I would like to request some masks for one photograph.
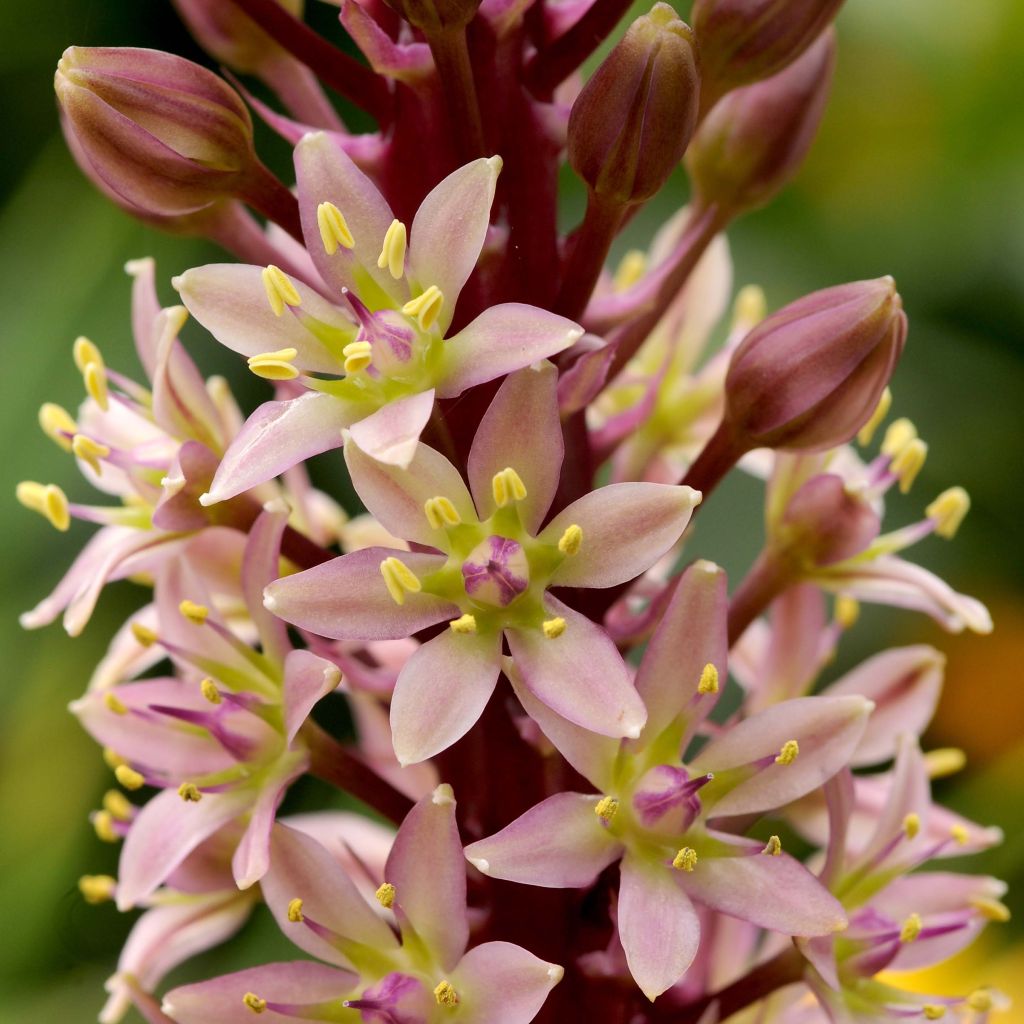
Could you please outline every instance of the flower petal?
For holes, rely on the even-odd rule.
[[[441,370],[437,378],[437,391],[439,399],[456,397],[468,388],[502,376],[563,351],[583,335],[582,328],[563,317],[522,303],[505,303],[488,308],[462,330],[444,342]]]
[[[495,878],[552,888],[591,886],[599,873],[622,854],[623,845],[610,834],[595,811],[599,796],[564,792],[550,797],[533,807],[496,834],[471,844],[465,848],[465,857],[483,873]]]
[[[464,735],[478,720],[496,685],[501,660],[500,633],[461,635],[448,629],[422,645],[410,658],[399,675],[391,702],[391,728],[395,754],[402,766],[421,762],[445,749]]]
[[[692,902],[673,877],[673,870],[664,864],[648,861],[628,852],[622,860],[617,919],[619,935],[631,974],[643,993],[652,1001],[678,981],[694,960],[700,940],[700,922]]]
[[[614,644],[604,631],[590,620],[548,594],[544,600],[550,616],[564,618],[567,627],[561,635],[549,639],[540,628],[506,629],[505,633],[513,659],[525,685],[538,699],[569,721],[603,735],[638,737],[646,719],[646,711],[623,661]]]
[[[433,389],[389,402],[370,415],[354,423],[350,429],[351,436],[365,453],[378,461],[406,469],[415,455],[421,432],[426,425],[433,409],[434,399]]]
[[[318,701],[336,689],[341,680],[342,672],[334,663],[307,650],[297,649],[289,652],[284,663],[283,704],[286,741],[290,744]]]
[[[389,595],[380,571],[380,563],[390,556],[399,557],[408,568],[420,578],[444,566],[445,556],[399,551],[375,547],[356,551],[296,574],[277,580],[265,589],[265,601],[269,609],[285,621],[324,636],[337,639],[368,640],[404,639],[421,629],[458,616],[458,608],[437,597],[421,593],[407,594],[404,605],[397,605]]]
[[[280,551],[282,535],[288,520],[288,510],[283,508],[263,511],[250,529],[244,551],[241,572],[241,585],[249,616],[258,631],[263,651],[276,661],[284,659],[291,649],[285,625],[264,606],[263,597],[264,588],[280,576]]]
[[[575,501],[556,516],[540,535],[540,540],[555,544],[569,525],[578,524],[584,533],[579,554],[566,558],[555,572],[551,583],[557,586],[606,588],[632,580],[653,565],[679,539],[702,495],[690,487],[649,483],[621,483],[600,488]]]
[[[480,519],[487,519],[495,510],[492,483],[493,476],[507,467],[515,469],[526,485],[527,496],[518,506],[523,525],[529,533],[536,534],[551,504],[558,486],[564,451],[557,401],[558,372],[552,363],[546,361],[513,373],[503,382],[478,427],[468,459],[468,477]]]
[[[484,943],[467,952],[452,974],[452,984],[459,996],[460,1006],[469,1019],[490,1024],[527,1024],[537,1015],[551,989],[561,980],[564,972],[561,966],[543,961],[518,945],[497,941]]]
[[[407,815],[397,835],[385,868],[385,879],[395,887],[395,905],[400,917],[407,920],[445,970],[451,970],[462,956],[469,938],[469,926],[466,905],[466,871],[455,813],[455,802],[450,785],[440,785],[432,794],[420,800]]]

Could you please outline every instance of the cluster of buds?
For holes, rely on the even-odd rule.
[[[108,580],[133,579],[150,596],[117,633],[72,710],[100,748],[114,780],[91,819],[99,840],[121,845],[117,875],[82,878],[84,900],[144,909],[124,949],[99,1020],[115,1024],[134,1006],[150,1024],[241,1024],[252,1019],[400,1024],[526,1024],[531,1020],[716,1024],[745,1009],[766,1024],[987,1019],[1003,1002],[994,989],[924,994],[900,986],[898,972],[943,961],[1008,914],[999,880],[921,868],[933,860],[986,849],[1000,836],[932,803],[928,780],[963,766],[960,752],[919,748],[942,688],[943,656],[927,644],[882,651],[836,680],[825,675],[863,600],[925,612],[948,630],[990,631],[987,610],[899,554],[932,534],[952,539],[970,505],[963,488],[943,490],[916,523],[882,532],[886,492],[911,489],[928,449],[906,418],[890,423],[875,457],[862,456],[891,410],[890,382],[907,337],[902,301],[890,277],[826,288],[769,314],[760,288],[734,290],[725,227],[791,181],[814,139],[833,70],[837,0],[697,0],[692,29],[664,2],[633,21],[584,85],[575,73],[617,23],[623,3],[347,0],[339,19],[367,60],[357,63],[311,29],[292,0],[175,0],[191,31],[216,60],[274,93],[268,104],[198,65],[157,51],[69,48],[55,80],[68,142],[82,169],[123,208],[152,224],[211,237],[241,261],[194,267],[171,279],[182,305],[161,306],[153,261],[133,261],[132,322],[144,383],[108,367],[97,344],[80,337],[72,350],[87,396],[76,413],[46,403],[39,423],[113,505],[72,502],[60,485],[24,481],[17,498],[63,531],[76,519],[100,525],[62,581],[22,622],[82,632]],[[765,548],[732,588],[718,564],[687,555],[688,527],[733,470],[765,479]],[[307,959],[268,964],[165,991],[170,970],[232,937],[260,902]],[[205,380],[178,336],[190,316],[267,386],[266,402],[246,413],[221,378]],[[604,266],[620,228],[684,167],[694,199],[612,274]],[[290,815],[291,786],[309,773],[388,822],[333,810]],[[255,154],[250,107],[293,147],[295,188],[276,179]],[[354,518],[310,481],[308,460],[327,455],[367,510]],[[562,237],[554,197],[563,160],[587,188],[586,215]],[[350,133],[323,86],[365,108],[378,130]],[[317,707],[344,704],[355,734],[333,735]],[[731,305],[722,346],[710,344]]]

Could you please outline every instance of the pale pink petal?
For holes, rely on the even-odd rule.
[[[151,256],[133,260],[126,264],[125,270],[132,278],[131,309],[133,339],[136,353],[149,379],[153,379],[158,359],[159,334],[154,328],[155,322],[162,309],[156,290],[155,261]]]
[[[336,689],[341,680],[341,670],[332,662],[318,656],[307,650],[296,649],[288,654],[284,664],[283,705],[285,733],[286,741],[290,744],[311,713],[313,707],[322,698]]]
[[[442,337],[449,326],[461,290],[476,264],[487,232],[496,183],[501,167],[501,158],[491,157],[474,160],[450,174],[427,195],[419,207],[410,228],[407,273],[410,280],[424,290],[435,284],[444,295],[444,303],[436,326]]]
[[[437,392],[439,399],[456,397],[468,388],[488,381],[554,355],[566,349],[583,335],[582,329],[563,317],[522,303],[505,303],[486,309],[465,328],[444,342],[441,369],[437,379]]]
[[[510,375],[502,384],[477,428],[468,460],[468,477],[480,519],[490,518],[495,509],[492,484],[493,477],[507,467],[514,468],[526,486],[527,496],[518,506],[522,524],[529,533],[536,534],[557,490],[564,451],[557,401],[558,374],[553,364],[546,361]]]
[[[897,754],[893,770],[889,776],[884,805],[875,817],[873,834],[858,858],[865,863],[891,844],[894,838],[904,835],[904,823],[908,815],[916,815],[922,828],[918,835],[908,841],[919,848],[926,843],[931,844],[931,838],[927,835],[932,809],[929,780],[925,763],[917,738],[905,733],[897,739]],[[872,779],[858,780],[868,784]],[[905,855],[911,855],[907,849]]]
[[[601,343],[601,346],[585,352],[570,365],[559,377],[557,391],[560,413],[567,417],[586,408],[597,396],[603,388],[616,351],[615,347]],[[578,344],[582,346],[595,336],[587,334]]]
[[[591,492],[569,505],[552,520],[540,535],[542,541],[555,544],[567,528],[574,524],[581,527],[583,535],[579,552],[563,561],[552,578],[552,585],[578,587],[611,587],[633,579],[652,566],[681,536],[701,495],[690,487],[648,483],[623,483],[610,485]]]
[[[203,505],[212,505],[272,479],[303,460],[343,445],[342,430],[364,411],[330,395],[317,392],[310,392],[293,399],[265,402],[253,412],[226,452],[209,490],[200,500]]]
[[[267,610],[263,602],[263,589],[280,575],[280,548],[282,535],[288,520],[287,508],[263,511],[250,529],[245,548],[241,570],[241,585],[248,613],[259,634],[263,652],[276,661],[282,660],[292,648],[285,625]]]
[[[206,981],[173,989],[164,997],[163,1010],[178,1024],[252,1024],[255,1014],[243,1000],[246,994],[251,992],[271,1002],[294,1004],[332,1002],[339,1004],[359,980],[352,972],[308,961],[267,964]],[[299,1021],[298,1017],[271,1014],[278,1020]]]
[[[380,571],[380,563],[388,557],[399,557],[407,567],[421,579],[445,566],[445,556],[398,551],[384,548],[366,548],[335,559],[299,573],[279,579],[266,588],[264,598],[268,608],[285,621],[326,637],[355,640],[378,640],[401,639],[438,622],[458,617],[458,608],[439,598],[423,593],[407,593],[404,605],[397,605],[389,594]]]
[[[655,861],[648,861],[635,854],[627,853],[622,862],[617,917],[619,935],[631,974],[645,996],[652,1001],[680,979],[696,956],[700,938],[700,922],[692,902],[675,881],[673,868]]]
[[[731,727],[701,750],[690,766],[695,773],[725,773],[761,759],[770,759],[767,766],[754,768],[752,774],[719,797],[715,781],[701,791],[701,798],[714,816],[746,814],[780,807],[815,789],[847,764],[864,731],[872,705],[859,696],[799,698],[773,706]],[[789,740],[797,740],[800,752],[791,763],[776,763],[774,759]]]
[[[788,589],[770,606],[771,638],[764,653],[759,691],[754,700],[758,707],[777,700],[806,694],[820,671],[822,662],[821,639],[826,626],[824,595],[819,587],[812,584],[801,584]]]
[[[368,945],[385,951],[397,949],[397,940],[388,925],[367,902],[331,852],[309,835],[278,823],[273,829],[271,837],[271,866],[261,883],[263,894],[283,933],[301,949],[331,963],[343,965],[347,962],[343,952],[319,934],[304,921],[291,921],[288,915],[289,904],[295,899],[301,899],[303,915],[311,922],[334,932],[353,943]]]
[[[433,389],[389,402],[370,415],[353,423],[350,429],[351,437],[363,452],[380,462],[406,469],[415,455],[421,433],[430,418],[434,402]]]
[[[623,854],[622,843],[611,835],[595,812],[599,796],[564,792],[550,797],[533,807],[496,834],[467,846],[464,851],[467,859],[484,874],[511,881],[553,888],[590,886],[602,870]]]
[[[395,755],[403,766],[419,763],[447,748],[466,733],[478,720],[495,687],[500,668],[500,632],[464,635],[447,630],[425,643],[413,654],[399,675],[392,698],[390,719]]]
[[[691,897],[718,911],[743,919],[761,927],[796,936],[824,935],[842,929],[846,919],[841,905],[804,866],[786,853],[774,856],[760,853],[762,844],[721,835],[720,840],[735,848],[735,855],[706,856],[700,859],[692,872],[679,871],[675,876],[678,883]]]
[[[451,982],[459,996],[460,1007],[469,1019],[490,1024],[527,1024],[537,1015],[551,989],[561,980],[564,972],[561,966],[541,960],[520,946],[505,942],[497,941],[484,943],[469,950],[452,973]]]
[[[549,639],[540,628],[506,629],[505,633],[513,659],[525,685],[538,699],[570,722],[606,736],[637,738],[646,720],[646,711],[621,656],[607,634],[589,619],[549,595],[545,599],[546,610],[553,617],[562,617],[566,623],[564,633]]]
[[[318,132],[304,137],[295,148],[294,158],[303,231],[307,247],[321,275],[339,299],[345,287],[362,296],[374,286],[399,305],[409,297],[405,280],[396,282],[387,269],[377,268],[377,259],[393,217],[390,207],[373,183],[327,133]],[[334,204],[345,218],[355,243],[351,250],[339,245],[334,255],[327,256],[318,226],[317,209],[324,201]]]
[[[307,766],[306,757],[295,757],[286,761],[271,775],[261,780],[244,832],[232,858],[232,870],[238,889],[247,889],[264,877],[270,865],[270,842],[277,809],[287,792],[289,785],[303,774]]]
[[[726,574],[719,566],[700,559],[691,565],[679,580],[675,592],[646,650],[636,677],[636,688],[648,711],[648,720],[644,733],[646,741],[653,741],[683,712],[688,726],[703,720],[717,702],[718,691],[698,694],[698,685],[707,664],[715,667],[719,689],[726,685],[728,651]]]
[[[401,920],[409,923],[444,969],[451,970],[462,956],[468,940],[469,926],[466,908],[466,869],[455,814],[455,802],[450,785],[440,785],[430,795],[420,800],[407,815],[397,835],[385,868],[385,879],[395,887],[395,907]]]
[[[355,337],[356,328],[352,317],[329,302],[298,279],[291,280],[302,301],[296,312],[286,309],[279,317],[271,307],[262,278],[263,268],[241,264],[212,264],[188,270],[173,281],[186,308],[222,345],[246,357],[287,348],[297,349],[294,364],[306,372],[338,374],[340,367],[340,352],[343,345]],[[313,317],[337,332],[338,345],[328,347],[304,325],[297,312]]]
[[[420,42],[396,43],[380,25],[359,0],[341,3],[340,19],[342,24],[370,65],[379,75],[413,84],[434,70],[428,44]]]
[[[895,756],[899,734],[906,733],[920,735],[929,723],[937,705],[942,685],[945,659],[941,652],[927,645],[916,645],[882,652],[868,659],[828,688],[828,696],[859,695],[873,701],[875,705],[862,738],[850,762],[853,767],[876,764]]]
[[[445,534],[430,525],[423,507],[429,499],[440,496],[450,500],[463,521],[476,521],[476,511],[469,493],[458,471],[444,456],[422,443],[418,445],[414,456],[405,468],[379,461],[366,454],[355,441],[354,432],[345,447],[345,458],[355,490],[366,507],[392,535],[405,540],[436,547]]]
[[[120,910],[130,909],[151,894],[182,862],[188,854],[220,827],[241,814],[251,806],[254,794],[247,790],[234,790],[223,793],[207,794],[198,802],[185,802],[174,789],[168,789],[158,794],[143,807],[135,818],[122,848],[118,871],[117,904]]]

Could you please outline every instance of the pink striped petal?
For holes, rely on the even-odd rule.
[[[286,794],[289,785],[303,774],[308,764],[305,756],[295,756],[288,760],[270,776],[261,780],[244,832],[232,858],[232,870],[238,889],[247,889],[263,878],[270,866],[270,842],[277,809]]]
[[[288,654],[284,665],[283,706],[286,741],[290,744],[311,713],[313,707],[325,696],[335,690],[341,681],[342,671],[332,662],[318,656],[308,650],[296,649]]]
[[[430,417],[434,402],[433,389],[389,402],[370,415],[352,424],[350,431],[352,438],[363,452],[381,462],[401,468],[407,468],[415,455],[421,434]]]
[[[561,980],[564,972],[561,966],[543,961],[518,945],[497,941],[484,943],[469,950],[452,973],[452,984],[459,996],[460,1007],[469,1019],[490,1024],[528,1024],[539,1012],[552,988]]]
[[[589,587],[611,587],[633,579],[652,566],[679,538],[689,522],[693,509],[700,501],[700,493],[688,487],[648,483],[624,483],[610,485],[591,492],[574,502],[557,515],[539,536],[545,543],[556,543],[570,525],[579,525],[584,533],[579,553],[562,561],[552,580],[554,586]]]
[[[609,833],[595,812],[599,796],[565,792],[550,797],[533,807],[496,834],[467,846],[464,851],[467,859],[484,874],[501,879],[552,888],[574,887],[581,888],[592,884],[600,872],[622,855],[623,845]]]
[[[288,510],[283,508],[262,512],[250,529],[244,552],[241,570],[241,585],[249,616],[258,631],[263,651],[276,661],[283,660],[291,648],[285,625],[267,610],[263,602],[263,589],[279,577],[281,539],[288,520]]]

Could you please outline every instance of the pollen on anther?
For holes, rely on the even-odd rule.
[[[715,665],[709,662],[703,667],[696,691],[700,694],[713,694],[719,692],[719,674]]]
[[[268,265],[262,272],[261,277],[268,301],[275,316],[282,316],[286,307],[292,307],[301,305],[301,297],[288,277],[280,268],[274,265]]]
[[[396,889],[394,885],[388,882],[384,882],[379,886],[375,892],[375,897],[382,907],[389,909],[392,907],[396,896]]]
[[[953,539],[970,508],[970,497],[964,488],[957,486],[944,491],[926,507],[925,514],[935,525],[935,534],[945,539]]]
[[[945,1017],[946,1013],[946,1007],[938,1004],[925,1004],[922,1008],[922,1012],[926,1020],[939,1020]]]
[[[449,625],[453,632],[457,634],[464,635],[474,634],[477,629],[477,622],[475,616],[469,613],[466,613],[458,618],[450,621]]]
[[[900,418],[893,422],[886,431],[880,448],[881,454],[891,459],[896,457],[903,448],[912,440],[918,436],[916,428],[908,418]]]
[[[295,380],[299,375],[299,371],[292,361],[298,356],[298,351],[293,346],[278,350],[263,352],[248,358],[247,363],[249,370],[255,375],[265,380],[276,381]]]
[[[78,882],[79,889],[86,902],[92,904],[100,904],[113,899],[117,881],[109,875],[83,875]]]
[[[323,202],[318,205],[317,212],[317,223],[323,245],[327,255],[333,255],[340,246],[346,249],[353,249],[355,241],[348,224],[343,214],[337,206],[330,202]]]
[[[564,532],[558,542],[559,551],[566,556],[573,556],[577,554],[581,548],[583,537],[583,532],[581,527],[576,524],[571,524]]]
[[[116,843],[120,837],[113,826],[113,818],[109,812],[101,810],[96,812],[92,816],[91,820],[96,836],[100,841],[108,843]]]
[[[921,821],[918,813],[910,812],[904,818],[902,824],[904,834],[907,839],[913,839],[919,834],[921,826]]]
[[[267,1001],[251,992],[247,992],[243,997],[242,1002],[246,1006],[253,1012],[257,1014],[261,1014],[267,1009]]]
[[[198,787],[192,782],[182,782],[178,789],[178,794],[185,803],[198,803],[202,798],[202,794]]]
[[[406,593],[416,593],[420,591],[422,586],[415,574],[397,557],[391,556],[380,563],[380,570],[389,594],[397,605],[404,605]]]
[[[566,620],[562,617],[556,617],[542,622],[542,630],[546,639],[556,639],[562,636],[565,632],[567,628]]]
[[[797,740],[793,739],[785,742],[775,759],[775,763],[785,766],[791,765],[796,759],[799,753],[799,745]]]
[[[459,1002],[459,998],[454,988],[447,979],[443,979],[434,989],[434,996],[438,1005],[451,1008],[456,1006]]]
[[[370,366],[373,360],[373,350],[370,341],[363,340],[350,342],[341,350],[344,361],[343,368],[346,374],[356,374]]]
[[[995,1001],[992,997],[991,993],[983,989],[978,989],[971,993],[965,1001],[968,1007],[973,1010],[980,1012],[987,1012],[993,1008]]]
[[[930,779],[944,778],[957,773],[963,769],[967,762],[967,757],[964,751],[958,748],[937,748],[924,754],[925,768]]]
[[[23,481],[16,486],[16,498],[23,506],[44,516],[52,526],[62,532],[66,531],[70,525],[70,510],[67,498],[62,489],[55,484],[45,485],[31,481]]]
[[[970,837],[967,829],[964,825],[958,824],[954,824],[950,829],[950,836],[957,845],[966,845],[969,841]]]
[[[104,696],[104,703],[107,709],[113,713],[119,715],[123,715],[127,714],[128,710],[127,706],[123,703],[115,693],[111,692],[107,692]]]
[[[134,638],[141,646],[146,647],[153,646],[158,640],[158,636],[152,629],[138,622],[132,622],[130,628]]]
[[[119,790],[111,789],[106,792],[101,800],[103,808],[114,820],[123,821],[130,821],[135,814],[135,806]]]
[[[979,896],[970,901],[971,906],[988,920],[998,923],[1007,923],[1011,918],[1011,911],[1004,903],[991,897]]]
[[[141,788],[145,784],[145,779],[143,775],[126,764],[121,764],[114,770],[114,774],[118,782],[128,790],[136,790]]]
[[[615,817],[619,808],[619,800],[610,796],[603,796],[594,807],[595,815],[606,823],[610,823]]]
[[[422,331],[429,331],[437,320],[443,307],[444,297],[440,289],[435,285],[431,286],[415,298],[404,304],[402,308],[402,313],[414,319]]]
[[[124,758],[111,748],[104,747],[101,753],[105,764],[112,770],[116,769],[118,765],[128,763]]]
[[[434,529],[440,529],[451,526],[458,526],[461,522],[461,517],[451,500],[444,496],[436,496],[426,500],[424,504],[424,512],[430,526]]]
[[[377,261],[377,266],[381,269],[387,268],[393,278],[397,280],[403,278],[407,243],[407,232],[405,224],[395,218],[388,228],[383,242],[382,249]]]
[[[290,900],[287,907],[287,919],[292,923],[301,923],[304,921],[303,908],[303,900],[297,897]]]
[[[211,704],[218,705],[222,703],[223,698],[215,682],[210,678],[204,678],[200,684],[202,696]]]
[[[204,605],[185,599],[180,602],[179,607],[180,614],[193,623],[197,625],[204,625],[209,614],[209,609]]]
[[[842,629],[847,630],[857,623],[860,613],[860,604],[856,599],[847,595],[840,595],[835,602],[834,608],[835,620]]]
[[[76,435],[79,427],[73,417],[59,404],[46,402],[40,407],[38,418],[41,429],[68,453],[72,450],[72,441],[70,435]]]
[[[925,462],[928,450],[927,444],[919,438],[914,438],[905,445],[893,459],[890,468],[892,473],[897,477],[901,493],[908,493]]]
[[[673,868],[686,872],[693,872],[698,861],[698,856],[695,850],[690,847],[683,847],[677,853],[673,859],[672,864]]]
[[[899,937],[901,942],[905,944],[915,941],[921,933],[923,926],[922,918],[916,913],[911,913],[904,921],[901,927]]]
[[[495,474],[492,480],[492,492],[495,504],[499,508],[503,508],[515,501],[523,501],[527,496],[527,490],[522,480],[516,471],[512,467],[508,467]]]
[[[75,434],[72,440],[71,447],[72,451],[75,456],[88,464],[93,471],[98,475],[102,473],[101,459],[107,458],[112,451],[109,447],[93,440],[84,434]]]
[[[761,852],[766,855],[773,856],[780,856],[782,852],[782,844],[779,836],[775,835],[771,835],[765,846]]]

